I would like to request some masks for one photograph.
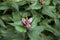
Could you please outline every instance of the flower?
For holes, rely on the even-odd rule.
[[[28,21],[24,18],[22,18],[22,23],[27,27],[25,28],[30,28],[31,27],[30,23],[32,22],[32,18],[29,18]]]
[[[45,0],[40,0],[41,5],[42,4],[45,4]]]

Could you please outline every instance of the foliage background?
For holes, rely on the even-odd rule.
[[[0,0],[0,40],[60,40],[60,0],[45,0],[45,4],[41,4],[40,0]],[[33,19],[32,23],[31,24],[31,28],[27,29],[26,29],[21,20],[24,16],[25,18],[27,16],[28,18],[32,17]]]

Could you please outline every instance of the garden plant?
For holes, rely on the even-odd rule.
[[[0,0],[0,40],[60,40],[60,0]]]

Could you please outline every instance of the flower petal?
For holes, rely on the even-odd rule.
[[[32,18],[29,18],[28,22],[31,23],[32,22]]]
[[[32,26],[29,24],[30,23],[26,24],[26,28],[30,28]]]
[[[25,24],[26,24],[26,19],[24,18],[22,18],[22,23]]]

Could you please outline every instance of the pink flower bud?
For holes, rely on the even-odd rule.
[[[22,18],[22,22],[25,26],[26,28],[30,28],[31,27],[30,23],[32,22],[32,18],[29,18],[27,23],[25,18]]]
[[[32,22],[32,18],[29,18],[28,22],[31,23]]]
[[[22,23],[25,24],[26,24],[26,19],[24,18],[22,18]]]

